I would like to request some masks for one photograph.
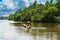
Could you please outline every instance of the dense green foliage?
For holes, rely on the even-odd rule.
[[[54,3],[53,0],[50,0],[50,2],[48,1],[44,4],[40,3],[42,4],[37,4],[37,2],[36,1],[28,7],[23,9],[21,9],[17,11],[13,14],[9,15],[9,19],[8,17],[9,20],[21,21],[25,21],[29,20],[35,22],[52,22],[50,23],[55,22],[60,22],[60,2],[59,4],[60,1],[58,0]]]

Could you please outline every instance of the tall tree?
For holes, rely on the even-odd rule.
[[[49,7],[49,1],[46,1],[45,5],[46,9]]]
[[[57,1],[56,5],[59,10],[59,16],[60,14],[60,0],[57,0]]]
[[[53,0],[50,0],[50,4],[54,3],[53,2]]]
[[[33,5],[35,8],[37,4],[37,1],[35,0],[35,3],[34,1]]]

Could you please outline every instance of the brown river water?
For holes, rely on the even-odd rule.
[[[31,23],[32,25],[31,24],[31,28],[28,32],[27,29],[22,26],[23,22],[16,22],[8,20],[0,20],[0,40],[60,40],[60,23]]]

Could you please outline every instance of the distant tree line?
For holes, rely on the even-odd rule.
[[[24,8],[25,9],[20,9],[13,14],[9,15],[8,19],[10,20],[21,21],[27,21],[28,20],[34,22],[41,22],[45,23],[43,22],[52,23],[60,22],[60,0],[56,0],[56,2],[53,2],[53,0],[50,0],[50,2],[48,1],[45,2],[45,4],[39,3],[41,4],[37,4],[37,1],[36,1],[28,7]]]
[[[0,20],[3,19],[8,19],[8,17],[1,16],[0,19]]]

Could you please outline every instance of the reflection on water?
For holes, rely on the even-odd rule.
[[[22,25],[23,23],[22,22],[18,23],[14,22],[15,21],[4,20],[0,20],[0,40],[60,40],[60,24],[58,23],[54,24],[56,23],[38,23],[40,24],[36,23],[31,23],[33,28],[31,29],[27,32],[26,28],[23,28]],[[46,28],[48,29],[43,29]],[[36,30],[36,28],[37,28],[37,29]]]

